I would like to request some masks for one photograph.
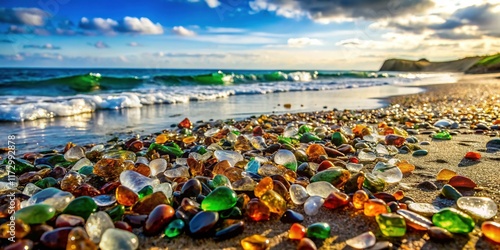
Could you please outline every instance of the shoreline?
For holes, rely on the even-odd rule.
[[[240,121],[246,119],[251,116],[306,112],[312,112],[329,110],[333,108],[340,110],[344,109],[357,110],[371,108],[381,108],[389,104],[387,100],[390,96],[417,93],[423,91],[420,86],[410,87],[398,85],[383,85],[361,88],[344,89],[321,91],[291,92],[281,92],[262,95],[248,95],[236,96],[208,101],[200,101],[185,103],[157,105],[149,105],[138,108],[133,108],[117,110],[101,110],[97,112],[68,117],[57,117],[53,119],[40,119],[32,121],[0,123],[0,128],[13,134],[18,134],[19,149],[23,152],[35,150],[41,147],[48,150],[54,148],[62,149],[66,143],[71,141],[77,144],[82,144],[96,142],[103,143],[115,137],[122,139],[133,134],[152,134],[169,128],[187,116],[194,122],[201,121],[234,119]],[[284,104],[290,104],[292,108],[285,108]]]

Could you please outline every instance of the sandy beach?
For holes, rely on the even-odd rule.
[[[465,127],[455,130],[458,134],[448,141],[433,140],[428,134],[415,135],[421,141],[429,141],[430,145],[422,147],[430,152],[426,157],[415,157],[410,154],[398,154],[396,158],[409,161],[417,167],[412,174],[404,177],[401,183],[412,188],[404,189],[406,196],[411,197],[417,202],[430,203],[441,208],[453,206],[454,202],[440,197],[440,188],[446,183],[435,180],[437,173],[444,168],[454,170],[459,174],[470,178],[480,186],[466,194],[470,195],[491,198],[500,205],[500,187],[496,173],[499,169],[500,163],[500,153],[487,151],[485,146],[493,134],[498,138],[498,131],[480,133],[475,130]],[[362,212],[346,208],[333,211],[322,207],[317,216],[307,216],[302,224],[307,225],[317,222],[325,222],[331,225],[332,229],[331,237],[323,241],[319,240],[314,241],[319,249],[351,249],[344,242],[349,239],[368,231],[376,233],[378,240],[389,240],[393,245],[393,249],[500,249],[499,246],[482,237],[478,225],[473,232],[463,235],[455,234],[452,241],[443,243],[431,241],[428,235],[424,232],[409,231],[403,238],[385,238],[378,233],[378,227],[374,217],[364,216]],[[453,84],[434,85],[424,86],[426,92],[414,95],[393,97],[387,100],[392,104],[400,104],[403,110],[420,110],[425,109],[436,116],[432,119],[438,119],[437,114],[442,114],[447,110],[453,108],[459,108],[455,115],[473,114],[486,119],[498,119],[500,103],[500,86],[499,73],[490,75],[466,75],[459,83]],[[271,249],[293,249],[297,247],[297,243],[287,238],[290,224],[283,224],[279,220],[264,222],[247,222],[244,233],[232,239],[220,242],[215,242],[210,239],[195,239],[185,236],[172,240],[158,237],[154,238],[141,237],[141,248],[148,249],[240,249],[239,240],[254,234],[262,234],[271,239]],[[478,162],[464,160],[464,155],[471,151],[481,152],[483,158]],[[439,188],[433,191],[423,190],[416,187],[420,182],[431,181]],[[401,189],[401,185],[393,184],[384,192],[391,193]],[[473,107],[493,110],[487,114],[466,109]],[[303,213],[303,206],[296,206],[295,210]],[[373,164],[365,166],[366,170],[373,168]],[[500,223],[498,214],[493,220]]]
[[[479,186],[472,190],[462,190],[464,195],[486,197],[490,197],[496,204],[500,204],[500,188],[496,173],[500,164],[500,152],[486,149],[486,143],[493,138],[499,136],[497,131],[483,128],[490,127],[493,122],[499,119],[500,101],[500,74],[495,75],[466,75],[459,83],[422,86],[426,91],[422,93],[392,97],[381,101],[391,103],[387,107],[374,110],[344,111],[325,111],[291,114],[276,114],[263,117],[274,126],[265,126],[264,132],[273,131],[273,127],[283,127],[287,121],[319,123],[329,117],[328,126],[335,126],[341,119],[343,124],[353,126],[358,123],[365,124],[376,124],[383,121],[395,127],[405,127],[404,120],[422,124],[432,124],[436,121],[443,118],[460,121],[460,126],[456,129],[449,129],[453,139],[444,141],[432,139],[430,134],[439,130],[432,127],[416,129],[419,134],[414,135],[419,141],[418,145],[429,152],[427,156],[416,157],[411,154],[397,154],[395,158],[407,161],[416,166],[412,174],[406,174],[399,183],[388,185],[384,192],[391,194],[402,189],[406,196],[420,203],[430,203],[440,208],[455,206],[453,201],[440,196],[440,190],[446,182],[436,181],[436,174],[445,167],[473,180]],[[477,223],[475,229],[467,234],[454,234],[453,240],[445,242],[432,241],[426,232],[409,230],[404,237],[385,237],[380,233],[375,217],[366,217],[361,210],[356,211],[351,206],[332,210],[322,207],[317,215],[307,216],[301,224],[307,226],[316,222],[325,222],[331,226],[331,236],[324,240],[313,240],[319,249],[350,249],[344,241],[371,230],[376,236],[378,241],[390,241],[393,249],[499,249],[499,246],[484,238],[480,229],[481,222]],[[291,224],[284,224],[274,216],[269,222],[253,222],[246,219],[244,232],[230,239],[222,241],[215,241],[210,238],[194,239],[185,234],[173,239],[169,239],[163,236],[144,236],[141,226],[133,229],[139,240],[139,249],[241,249],[240,240],[251,235],[260,234],[270,239],[270,249],[293,249],[297,247],[297,241],[288,240],[288,231]],[[481,152],[481,161],[472,161],[464,159],[464,155],[471,151]],[[436,190],[423,189],[417,186],[426,180],[436,185]],[[304,214],[303,206],[297,206],[289,202],[287,207]],[[372,162],[364,165],[363,171],[370,173],[376,162]],[[244,119],[233,124],[238,127],[247,125],[251,119]],[[491,220],[500,222],[498,215]],[[44,245],[39,245],[40,250]]]

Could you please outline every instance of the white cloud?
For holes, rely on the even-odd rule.
[[[194,31],[187,29],[182,26],[176,26],[172,28],[172,32],[180,36],[194,36],[197,34]]]
[[[48,13],[40,9],[36,8],[0,8],[0,23],[18,24],[25,25],[37,26],[41,26],[45,25],[45,22],[49,15]]]
[[[143,17],[140,18],[127,16],[120,21],[117,21],[109,18],[105,19],[100,17],[89,19],[85,17],[82,17],[79,24],[79,27],[86,30],[94,30],[106,33],[110,33],[119,32],[124,33],[147,34],[153,34],[151,35],[163,34],[163,29],[160,23],[153,23],[150,19]]]
[[[123,20],[119,28],[125,32],[128,32],[142,34],[163,34],[163,30],[162,25],[158,23],[154,24],[150,19],[143,17],[139,18],[126,16]]]
[[[205,1],[210,8],[215,8],[219,6],[220,4],[221,3],[217,0],[205,0]]]
[[[357,19],[372,20],[385,19],[388,15],[392,18],[399,16],[405,16],[411,13],[421,13],[433,6],[432,0],[414,0],[404,1],[382,0],[372,1],[374,0],[359,0],[355,1],[333,0],[324,1],[312,0],[254,0],[249,3],[250,8],[256,12],[263,11],[274,12],[276,15],[288,18],[294,18],[307,17],[317,22],[325,24],[333,22],[341,22],[352,21]]]
[[[114,20],[109,18],[105,19],[101,18],[94,18],[90,20],[86,17],[82,17],[80,21],[80,27],[84,29],[95,30],[103,31],[107,32],[108,31],[112,31],[118,26],[118,22]]]
[[[322,45],[322,41],[317,39],[314,39],[306,37],[301,37],[303,38],[292,38],[288,39],[287,43],[289,47],[301,48],[302,47],[313,45]]]
[[[249,1],[249,5],[251,9],[257,12],[265,10],[272,12],[276,12],[277,15],[282,16],[288,18],[295,18],[300,17],[306,15],[304,11],[300,9],[300,4],[294,1],[284,1],[280,3],[272,3],[272,1],[262,0]]]

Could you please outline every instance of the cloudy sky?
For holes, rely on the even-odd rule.
[[[251,69],[342,69],[377,70],[385,58],[399,57],[410,59],[427,58],[431,60],[445,60],[474,55],[500,52],[500,0],[294,0],[156,0],[142,1],[120,0],[1,0],[0,5],[0,67],[34,66],[41,67],[115,67],[176,68]]]

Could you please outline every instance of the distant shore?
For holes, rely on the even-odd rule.
[[[379,71],[390,71],[413,72],[462,72],[468,74],[483,74],[500,73],[500,54],[494,54],[496,55],[484,56],[478,56],[468,57],[456,60],[437,62],[432,62],[424,58],[417,60],[395,59],[388,59],[384,61]]]

